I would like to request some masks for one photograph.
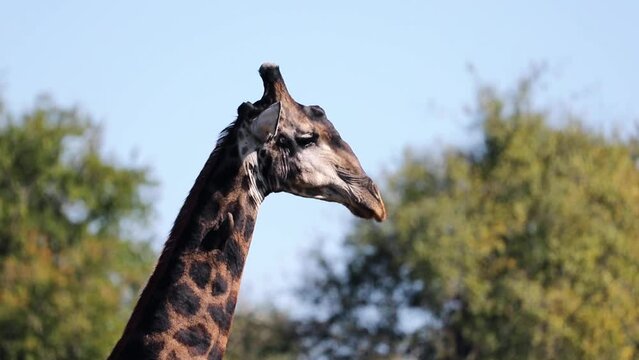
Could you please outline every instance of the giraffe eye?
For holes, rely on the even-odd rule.
[[[307,134],[297,137],[295,139],[298,146],[303,147],[307,147],[313,145],[317,143],[318,135],[317,133],[309,133],[311,134]]]
[[[312,133],[308,134],[305,134],[301,136],[295,137],[295,141],[299,147],[309,147],[309,146],[317,144],[317,138],[320,136],[316,133]]]

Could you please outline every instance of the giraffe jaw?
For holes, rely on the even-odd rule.
[[[369,186],[364,187],[356,186],[350,186],[347,184],[340,184],[343,186],[319,189],[317,188],[307,188],[302,191],[296,192],[295,194],[303,197],[312,198],[324,201],[339,203],[343,205],[353,214],[358,217],[366,219],[374,219],[379,222],[385,220],[387,215],[383,201],[375,184],[370,181]]]
[[[383,221],[386,217],[385,212],[381,211],[376,211],[372,209],[361,207],[346,206],[355,216],[365,219],[370,219],[374,218],[375,220],[379,222]]]

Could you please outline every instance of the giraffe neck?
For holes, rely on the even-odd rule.
[[[243,268],[250,244],[259,206],[265,195],[262,191],[255,157],[251,155],[240,160],[235,141],[230,144],[220,144],[212,154],[197,180],[179,215],[156,268],[143,292],[123,335],[111,354],[110,359],[147,358],[194,358],[221,359],[226,348],[231,323],[237,300]]]

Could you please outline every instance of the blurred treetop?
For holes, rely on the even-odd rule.
[[[100,151],[100,133],[89,118],[72,109],[60,109],[47,99],[39,99],[33,109],[17,117],[0,105],[0,359],[104,359],[120,335],[130,310],[131,302],[148,275],[154,257],[147,242],[136,238],[132,224],[144,224],[149,214],[150,204],[144,193],[152,186],[147,169],[122,166],[106,159]]]
[[[476,115],[481,123],[484,141],[481,147],[470,152],[448,150],[442,160],[408,152],[400,169],[389,178],[385,193],[390,215],[387,223],[358,222],[346,242],[346,264],[327,257],[319,258],[320,273],[301,293],[316,309],[301,329],[307,356],[317,359],[639,359],[639,149],[636,137],[605,136],[587,130],[576,120],[565,121],[562,126],[549,126],[549,113],[532,106],[531,82],[524,81],[513,94],[505,95],[488,88],[480,89]]]

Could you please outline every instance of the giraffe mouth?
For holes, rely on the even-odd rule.
[[[325,201],[340,203],[350,210],[355,216],[366,219],[374,219],[379,222],[384,221],[387,216],[384,203],[378,190],[374,183],[371,181],[365,186],[347,186],[344,188],[329,188],[320,190],[311,188],[305,190],[299,193],[301,196],[313,198]]]
[[[345,206],[355,215],[362,218],[367,219],[373,218],[379,222],[383,221],[386,217],[386,209],[378,188],[372,180],[367,175],[354,175],[341,169],[337,170],[338,175],[347,185],[347,194],[343,194],[347,199]]]
[[[369,186],[362,190],[357,192],[357,195],[353,197],[355,200],[346,204],[346,207],[356,216],[366,219],[374,219],[379,222],[385,220],[387,216],[385,206],[378,189],[372,181],[371,181]]]
[[[375,220],[379,222],[383,221],[386,217],[385,211],[377,211],[373,209],[366,207],[358,207],[347,205],[347,208],[356,216],[366,219],[370,219],[374,218]]]

